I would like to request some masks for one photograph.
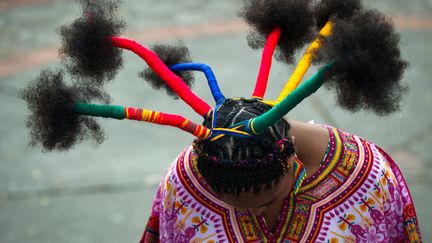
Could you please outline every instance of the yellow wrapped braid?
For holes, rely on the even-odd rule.
[[[274,104],[276,104],[280,102],[299,85],[305,73],[306,73],[312,62],[313,54],[313,50],[320,48],[320,37],[317,37],[310,45],[301,59],[298,64],[296,68],[284,87]],[[322,36],[330,36],[332,29],[332,24],[329,20],[321,29],[319,35]]]

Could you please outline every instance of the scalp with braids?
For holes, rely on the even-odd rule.
[[[63,151],[72,147],[77,143],[87,139],[91,139],[98,143],[102,143],[104,139],[104,135],[102,129],[93,118],[81,116],[74,112],[74,103],[77,101],[86,102],[93,100],[107,101],[110,97],[99,89],[91,86],[85,87],[76,85],[68,86],[63,82],[63,71],[54,72],[47,70],[43,70],[38,78],[37,78],[24,89],[20,93],[20,97],[26,101],[31,114],[28,117],[26,126],[30,129],[31,145],[40,144],[45,151],[49,151],[56,150]]]
[[[198,155],[198,168],[208,185],[214,190],[219,193],[223,193],[238,194],[242,192],[249,191],[259,192],[277,182],[287,171],[287,161],[294,153],[294,147],[291,141],[288,137],[289,124],[283,118],[273,126],[264,132],[251,138],[243,138],[232,136],[225,136],[215,141],[203,140],[197,140],[194,144],[195,150]],[[272,107],[257,100],[252,99],[227,99],[217,112],[216,127],[228,127],[238,122],[250,119],[265,112]],[[205,126],[211,127],[211,120],[207,119],[204,123]],[[281,149],[280,143],[283,143],[283,149]]]
[[[352,111],[363,109],[369,109],[380,115],[385,115],[398,110],[402,95],[406,92],[406,88],[400,82],[403,73],[408,63],[400,58],[399,41],[399,36],[395,31],[389,18],[375,10],[360,10],[348,18],[333,18],[333,33],[328,37],[322,39],[323,44],[314,57],[314,63],[334,63],[328,74],[330,79],[326,82],[327,86],[336,90],[338,102],[342,107]]]
[[[276,58],[288,64],[294,61],[293,55],[297,49],[302,47],[313,38],[313,27],[314,23],[312,9],[310,0],[246,0],[243,9],[239,12],[239,16],[243,18],[246,22],[254,27],[257,33],[253,32],[248,36],[248,43],[251,48],[255,49],[262,48],[268,35],[277,27],[282,29],[277,51]]]
[[[106,81],[113,79],[117,72],[122,66],[121,50],[113,46],[109,37],[116,36],[120,34],[125,25],[123,21],[117,19],[115,13],[118,7],[118,1],[80,0],[84,12],[82,16],[74,21],[70,26],[65,26],[61,27],[60,32],[62,39],[62,46],[60,50],[60,54],[69,72],[77,78],[102,84]]]
[[[164,63],[165,65],[169,66],[182,63],[192,62],[191,54],[188,48],[183,44],[172,45],[160,44],[155,44],[151,48]],[[178,99],[178,95],[169,88],[165,81],[162,80],[151,68],[147,67],[145,70],[139,73],[139,76],[149,82],[152,87],[158,90],[162,88],[166,90],[167,94],[176,99]],[[183,71],[179,72],[173,72],[183,80],[186,85],[190,88],[192,87],[194,80],[193,71]]]

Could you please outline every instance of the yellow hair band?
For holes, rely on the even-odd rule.
[[[283,89],[276,101],[275,104],[279,103],[290,93],[299,85],[304,75],[307,71],[310,66],[311,66],[314,50],[319,49],[321,44],[320,41],[320,37],[323,36],[325,37],[330,35],[332,31],[332,24],[329,20],[320,31],[319,36],[312,42],[299,62],[296,68]]]

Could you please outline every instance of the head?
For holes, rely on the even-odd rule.
[[[195,149],[198,155],[198,168],[209,186],[218,194],[222,200],[235,207],[242,208],[258,208],[269,203],[281,194],[283,185],[287,178],[287,172],[295,151],[292,141],[288,135],[289,125],[286,120],[280,119],[276,124],[270,127],[262,133],[248,138],[226,135],[214,141],[206,140],[196,140]],[[227,128],[239,122],[250,119],[262,114],[272,107],[255,99],[226,99],[217,112],[215,127],[220,128]],[[205,126],[211,128],[213,119],[209,118],[204,121]]]

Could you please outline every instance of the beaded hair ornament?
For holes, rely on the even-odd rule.
[[[261,62],[252,98],[273,106],[270,110],[254,118],[240,122],[229,127],[207,127],[197,124],[182,116],[139,108],[108,105],[109,96],[102,88],[106,81],[112,79],[122,65],[121,50],[129,50],[143,59],[154,73],[175,94],[205,119],[215,119],[219,108],[226,99],[220,90],[212,70],[208,65],[179,58],[170,60],[132,40],[118,36],[125,25],[115,15],[118,5],[117,1],[80,0],[84,14],[70,25],[61,28],[63,43],[60,53],[66,68],[73,78],[72,85],[66,85],[63,81],[63,73],[46,70],[25,89],[21,93],[21,97],[27,101],[31,112],[27,124],[31,131],[32,144],[40,143],[45,150],[65,150],[82,140],[92,138],[99,142],[103,140],[102,130],[92,117],[136,120],[177,127],[201,139],[216,140],[227,135],[247,138],[263,132],[274,124],[304,99],[315,92],[325,83],[336,90],[339,105],[351,110],[370,109],[379,114],[386,114],[398,109],[399,100],[404,89],[399,82],[407,63],[399,58],[398,39],[388,18],[377,11],[364,9],[358,0],[323,0],[313,6],[311,1],[285,0],[248,0],[240,14],[256,31],[250,35],[250,45],[254,48],[263,47]],[[276,49],[277,57],[288,64],[293,62],[294,51],[312,41],[279,96],[276,100],[264,100],[273,56]],[[184,75],[186,71],[200,71],[204,73],[216,104],[214,108],[192,92]],[[311,78],[302,82],[303,77],[313,62],[322,66]],[[371,91],[370,87],[380,90],[379,94]],[[102,104],[91,104],[98,99]],[[168,47],[158,46],[163,49]]]

